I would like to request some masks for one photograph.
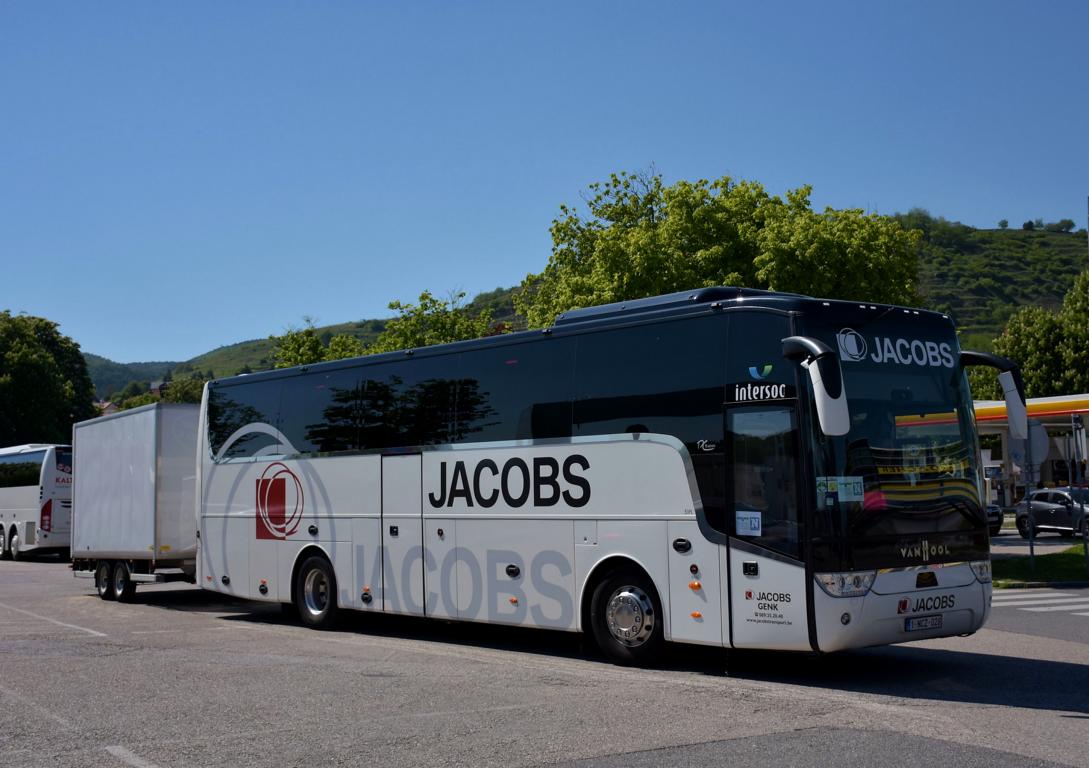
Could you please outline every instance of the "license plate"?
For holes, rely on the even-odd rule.
[[[943,615],[936,615],[934,616],[929,616],[910,618],[905,619],[905,631],[909,632],[913,631],[930,630],[942,628],[943,620]]]

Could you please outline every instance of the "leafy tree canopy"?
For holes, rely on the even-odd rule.
[[[78,345],[70,338],[61,334],[56,323],[43,318],[24,315],[14,315],[8,310],[0,312],[0,445],[13,445],[33,442],[70,443],[72,423],[95,416],[93,385]]]
[[[391,302],[388,307],[400,314],[389,321],[384,330],[366,351],[372,354],[473,339],[489,335],[492,330],[492,309],[483,309],[477,314],[471,314],[463,304],[465,292],[452,293],[446,300],[436,297],[425,290],[419,297],[418,304]]]
[[[532,328],[550,324],[559,313],[571,309],[714,285],[733,285],[810,294],[815,296],[909,304],[916,303],[916,247],[920,234],[905,228],[898,220],[853,209],[812,211],[809,186],[787,192],[785,200],[768,194],[760,183],[723,177],[717,180],[681,181],[666,187],[660,175],[620,173],[590,186],[585,198],[587,214],[563,204],[551,228],[554,249],[543,273],[528,275],[514,301]]]
[[[325,343],[310,318],[304,318],[305,327],[288,330],[284,335],[270,337],[274,344],[274,357],[277,368],[307,365],[322,362],[477,338],[488,335],[496,331],[492,326],[492,309],[486,308],[474,313],[463,305],[464,292],[458,292],[443,300],[424,290],[420,295],[418,304],[391,302],[389,308],[399,313],[397,317],[390,319],[372,345],[366,346],[357,338],[349,334],[332,335]]]

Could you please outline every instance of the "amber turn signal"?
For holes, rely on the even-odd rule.
[[[689,583],[688,587],[694,591],[700,590],[702,586],[700,581],[696,580],[694,580]]]
[[[691,617],[694,619],[702,619],[702,613],[698,611],[695,611],[691,613]]]

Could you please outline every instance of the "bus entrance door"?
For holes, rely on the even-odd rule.
[[[382,456],[382,534],[383,610],[392,613],[424,615],[423,577],[424,573],[422,508],[422,458],[419,454]]]

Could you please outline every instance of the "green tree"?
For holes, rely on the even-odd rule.
[[[325,360],[336,360],[357,357],[364,355],[366,351],[362,342],[357,338],[349,334],[339,334],[331,337],[325,352]]]
[[[1034,221],[1028,220],[1023,223],[1022,229],[1028,231],[1032,231],[1036,228]]]
[[[1064,233],[1069,233],[1073,231],[1075,226],[1075,221],[1068,219],[1062,219],[1057,222],[1048,223],[1044,226],[1044,230],[1049,232]]]
[[[1009,224],[1008,219],[1001,219],[998,223],[999,228],[1004,230],[1008,228]]]
[[[907,303],[918,301],[915,286],[917,232],[906,230],[899,221],[854,210],[811,210],[809,186],[788,192],[785,200],[768,194],[759,183],[729,178],[664,185],[660,175],[621,173],[589,186],[586,215],[564,204],[551,226],[553,252],[543,273],[527,275],[514,301],[532,328],[549,325],[560,312],[576,308],[719,284],[766,288],[840,298]]]
[[[158,402],[160,398],[150,392],[145,392],[124,399],[117,403],[118,410],[126,410]]]
[[[284,368],[302,365],[308,365],[323,361],[325,357],[325,349],[317,333],[312,318],[304,316],[304,326],[300,328],[289,328],[282,336],[269,336],[274,343],[273,358],[276,368]]]
[[[428,290],[419,295],[419,304],[391,302],[389,308],[398,312],[398,316],[389,320],[385,328],[375,341],[366,351],[372,354],[472,339],[488,335],[492,327],[492,311],[486,308],[476,315],[471,315],[462,304],[465,292],[452,293],[448,299],[436,298]]]
[[[164,390],[161,398],[164,402],[175,403],[200,403],[205,381],[197,376],[173,380]]]
[[[58,324],[43,318],[26,315],[14,315],[6,309],[0,313],[0,446],[34,442],[66,443],[71,441],[72,423],[95,416],[94,388],[78,344],[58,331]]]

